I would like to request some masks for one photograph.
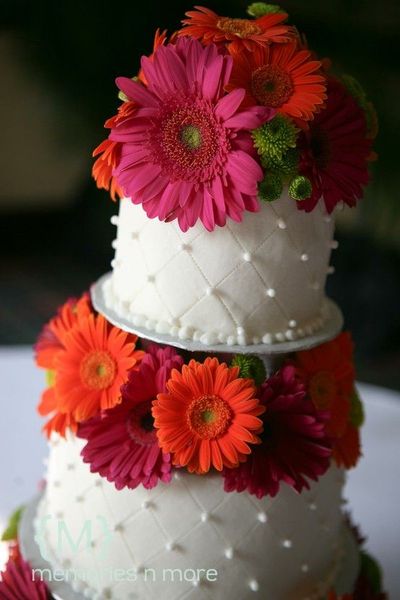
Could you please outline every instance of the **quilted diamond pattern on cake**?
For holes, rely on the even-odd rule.
[[[224,493],[221,476],[201,477],[179,472],[170,485],[159,484],[154,490],[138,489],[117,491],[113,485],[93,474],[79,456],[83,441],[72,438],[53,447],[49,465],[47,494],[40,510],[42,514],[61,512],[76,537],[87,519],[94,521],[91,551],[83,546],[76,551],[66,544],[61,555],[54,557],[55,564],[69,563],[73,569],[101,569],[109,573],[111,569],[136,570],[136,582],[93,580],[84,590],[88,598],[129,600],[134,593],[139,600],[159,600],[199,599],[225,600],[231,594],[244,600],[253,598],[255,587],[264,597],[303,600],[306,596],[316,600],[315,591],[317,584],[335,576],[341,541],[340,495],[342,479],[334,468],[308,491],[298,495],[285,485],[276,497],[259,500],[245,493]],[[201,580],[196,587],[189,580],[166,584],[162,579],[163,569],[194,569],[211,568],[218,571],[217,581],[211,584]],[[109,552],[104,552],[108,533],[95,524],[98,515],[104,517],[112,534]],[[49,525],[46,529],[47,540],[53,551],[57,548],[57,529]],[[145,569],[154,569],[157,580],[144,581]],[[82,498],[79,503],[69,496],[71,490]],[[276,578],[276,565],[285,576]],[[261,560],[260,547],[264,552]]]
[[[292,200],[282,197],[279,201],[263,206],[258,214],[246,213],[243,223],[228,222],[225,227],[208,232],[199,224],[184,234],[175,222],[165,224],[153,219],[148,219],[140,206],[134,206],[129,199],[121,201],[116,248],[116,262],[107,302],[111,309],[121,310],[119,300],[125,302],[128,317],[134,323],[166,332],[179,331],[181,336],[211,344],[210,340],[231,343],[254,343],[254,339],[262,339],[265,334],[271,335],[271,339],[290,339],[318,327],[333,228],[333,223],[327,223],[320,208],[308,214],[299,211]],[[289,320],[295,320],[298,324],[287,334]],[[276,292],[272,298],[265,295],[270,287]],[[236,331],[238,327],[245,329],[241,334]]]

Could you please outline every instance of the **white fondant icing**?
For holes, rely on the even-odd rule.
[[[198,599],[199,588],[192,583],[197,580],[213,600],[250,600],[256,591],[261,600],[319,600],[335,582],[343,558],[345,538],[341,508],[341,493],[344,481],[344,474],[333,466],[309,491],[298,494],[284,484],[275,498],[266,497],[260,500],[246,493],[225,493],[221,475],[201,476],[190,475],[185,472],[176,473],[170,485],[160,484],[153,489],[118,490],[105,479],[101,487],[97,487],[98,478],[81,459],[80,452],[84,442],[71,437],[52,446],[48,470],[48,486],[39,508],[36,529],[41,526],[53,568],[63,565],[79,570],[102,569],[106,572],[135,568],[138,574],[135,582],[94,578],[84,582],[75,579],[71,585],[90,599],[104,598],[108,589],[111,598],[131,600],[133,592],[138,600],[173,600],[177,598]],[[59,529],[53,518],[42,520],[63,511],[63,521],[75,543],[88,521],[92,526],[93,543],[88,550],[83,543],[78,552],[73,544],[59,545]],[[214,583],[207,581],[203,571],[190,580],[166,584],[161,575],[163,569],[216,569],[218,576]],[[358,566],[355,556],[348,557],[352,566],[344,581],[345,591],[352,589]],[[158,574],[155,581],[144,581],[144,573],[153,570]],[[99,516],[107,525],[106,530],[95,526]],[[84,497],[86,502],[74,503],[69,499],[78,495]],[[330,524],[329,532],[321,524],[321,520]],[[62,483],[61,487],[52,486],[54,479]],[[318,511],[309,510],[314,503]],[[67,468],[74,463],[75,469]]]
[[[228,222],[224,227],[208,233],[200,223],[184,234],[176,222],[164,223],[147,217],[141,206],[135,206],[128,198],[121,201],[119,218],[112,220],[118,226],[113,277],[105,283],[104,294],[106,306],[138,326],[192,340],[199,340],[205,344],[250,344],[269,335],[274,343],[301,337],[301,331],[316,332],[324,321],[320,319],[324,309],[324,288],[333,236],[333,219],[327,220],[321,203],[310,213],[299,211],[295,203],[285,195],[276,202],[263,204],[259,213],[246,213],[242,223]],[[299,323],[295,334],[287,333],[289,318]],[[241,326],[246,333],[242,335],[236,331]]]

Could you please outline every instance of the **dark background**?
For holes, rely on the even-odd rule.
[[[150,53],[155,27],[175,29],[189,6],[188,1],[138,3],[124,0],[116,2],[58,0],[21,2],[0,0],[0,180],[1,258],[0,344],[31,344],[43,324],[67,297],[79,293],[110,267],[113,230],[108,219],[117,209],[106,192],[97,190],[90,176],[92,149],[106,136],[102,126],[105,119],[115,113],[118,103],[115,76],[137,74],[140,53]],[[400,14],[398,1],[308,0],[304,2],[285,0],[280,4],[290,12],[291,21],[306,33],[310,45],[321,57],[330,55],[338,68],[357,77],[368,91],[380,116],[380,133],[376,144],[379,160],[373,167],[373,181],[357,210],[346,211],[339,216],[337,235],[340,245],[333,257],[336,273],[328,282],[328,292],[343,308],[347,328],[351,329],[356,342],[359,379],[400,389],[400,201],[398,189],[400,90],[397,49]],[[214,0],[209,6],[221,15],[245,16],[246,2]]]

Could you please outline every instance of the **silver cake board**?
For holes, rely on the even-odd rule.
[[[50,563],[44,560],[40,552],[39,547],[35,539],[35,522],[39,504],[44,492],[38,495],[25,507],[19,527],[19,542],[22,554],[25,560],[30,563],[31,567],[34,569],[48,570],[53,573],[54,568]],[[342,594],[348,592],[346,585],[346,581],[348,587],[348,571],[350,567],[351,572],[357,572],[357,566],[359,566],[359,560],[357,550],[357,543],[353,534],[347,525],[344,525],[344,542],[343,547],[344,551],[339,565],[338,574],[334,584],[338,593]],[[53,581],[46,583],[54,600],[87,600],[88,596],[73,590],[70,584],[65,581]],[[353,557],[349,564],[348,557]]]
[[[103,289],[106,281],[111,277],[111,273],[107,273],[91,286],[91,298],[95,310],[100,313],[113,325],[123,330],[134,334],[142,338],[161,344],[173,346],[191,352],[231,354],[253,354],[265,356],[275,356],[312,348],[332,339],[340,332],[343,326],[343,316],[337,305],[330,299],[326,300],[327,315],[322,327],[312,335],[291,341],[278,342],[267,344],[239,345],[215,344],[207,345],[197,341],[183,339],[166,334],[161,334],[141,326],[133,325],[130,320],[119,315],[111,308],[106,305]]]

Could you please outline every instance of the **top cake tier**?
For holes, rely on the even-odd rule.
[[[338,75],[328,60],[319,60],[296,27],[287,22],[288,16],[279,6],[256,2],[248,7],[248,19],[222,16],[203,6],[189,11],[176,32],[156,31],[152,53],[142,57],[136,76],[116,78],[121,103],[116,114],[104,123],[109,135],[94,151],[93,174],[99,187],[109,189],[113,199],[121,198],[113,273],[94,288],[94,306],[117,325],[153,339],[194,349],[202,344],[222,353],[237,345],[236,352],[270,353],[272,344],[281,345],[280,353],[303,341],[303,346],[320,343],[337,333],[342,317],[323,294],[332,242],[333,224],[330,216],[337,205],[356,206],[369,179],[368,165],[375,157],[371,144],[377,132],[376,113],[356,79]]]
[[[232,345],[268,344],[303,338],[318,331],[329,316],[324,289],[331,249],[336,244],[332,240],[334,225],[332,219],[320,205],[311,213],[300,212],[295,203],[284,194],[277,202],[263,205],[259,213],[247,213],[242,223],[228,222],[225,227],[209,232],[200,224],[183,233],[176,222],[164,223],[147,217],[141,206],[136,206],[128,198],[121,201],[119,216],[113,217],[112,222],[117,225],[117,237],[113,244],[116,250],[112,275],[104,282],[103,293],[106,306],[132,326],[146,329],[150,332],[171,335],[182,340],[193,340],[209,345],[223,344]]]

